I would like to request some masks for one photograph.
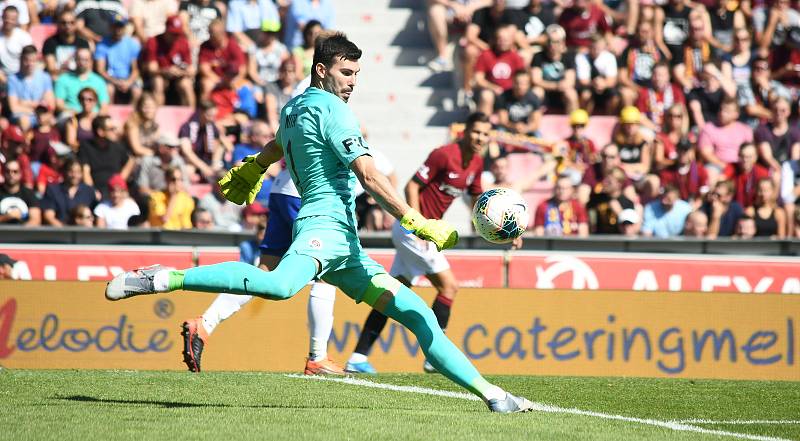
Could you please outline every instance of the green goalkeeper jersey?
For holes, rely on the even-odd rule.
[[[305,92],[289,101],[281,111],[279,128],[275,140],[282,146],[287,166],[303,202],[297,219],[313,216],[330,216],[357,230],[355,211],[354,192],[356,177],[349,167],[351,162],[362,155],[369,154],[368,146],[361,135],[360,126],[350,107],[336,95],[315,87],[308,87]]]

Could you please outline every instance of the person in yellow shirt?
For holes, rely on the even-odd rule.
[[[149,222],[151,227],[161,227],[165,229],[192,229],[191,215],[195,206],[194,199],[185,191],[183,181],[183,169],[176,167],[170,167],[165,172],[165,178],[167,185],[165,190],[152,193],[150,198],[149,207]]]

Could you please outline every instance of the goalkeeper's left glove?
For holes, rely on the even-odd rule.
[[[239,205],[247,202],[248,204],[253,202],[261,188],[264,174],[267,171],[259,165],[256,161],[257,154],[244,157],[243,164],[233,167],[218,181],[221,191],[225,198]]]
[[[447,221],[432,219],[427,219],[414,209],[410,209],[403,217],[400,221],[401,226],[407,230],[412,231],[417,237],[434,243],[439,251],[453,247],[458,241],[458,233]]]

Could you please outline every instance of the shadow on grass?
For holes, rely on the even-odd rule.
[[[330,406],[316,405],[273,405],[269,404],[257,405],[237,405],[222,403],[198,403],[167,401],[153,400],[136,400],[110,399],[100,398],[82,395],[73,395],[69,396],[56,396],[52,399],[67,401],[103,404],[134,405],[138,405],[153,406],[165,408],[241,408],[264,409],[274,408],[277,409],[330,409]],[[368,410],[373,408],[366,406],[347,406],[346,409],[357,409]]]

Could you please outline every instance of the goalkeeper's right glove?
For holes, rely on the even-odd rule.
[[[239,205],[241,205],[246,202],[249,204],[253,202],[261,188],[264,174],[267,171],[256,162],[257,153],[244,158],[243,163],[230,169],[218,182],[222,193],[226,199]]]
[[[434,243],[439,251],[453,247],[458,242],[458,233],[447,221],[432,219],[427,219],[414,209],[410,209],[403,217],[400,221],[401,226],[407,230],[412,231],[417,237]]]

